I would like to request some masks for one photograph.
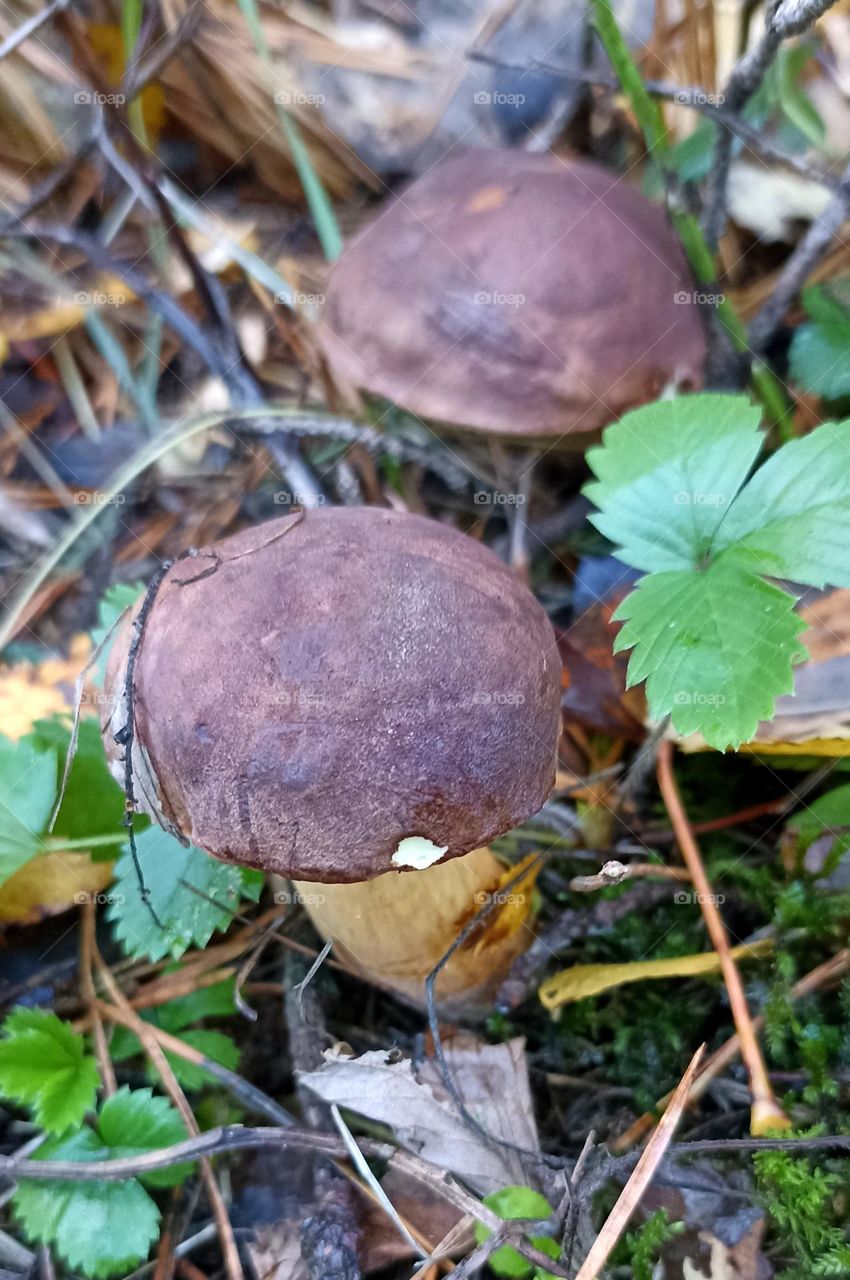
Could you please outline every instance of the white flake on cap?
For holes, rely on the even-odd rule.
[[[447,851],[447,846],[441,847],[423,836],[413,836],[402,839],[392,857],[393,864],[397,867],[407,867],[415,869],[425,869],[438,861]]]

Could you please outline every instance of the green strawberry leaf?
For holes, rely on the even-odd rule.
[[[146,1258],[158,1235],[159,1209],[137,1178],[119,1182],[20,1180],[11,1204],[29,1241],[51,1245],[70,1269],[97,1280],[126,1273]],[[38,1159],[87,1162],[137,1155],[179,1142],[187,1136],[181,1119],[169,1102],[146,1089],[134,1091],[124,1088],[103,1104],[95,1129],[84,1128],[41,1146]],[[154,1186],[172,1185],[186,1176],[189,1166],[181,1165],[146,1176],[145,1181]]]
[[[262,887],[262,873],[220,862],[193,846],[185,846],[159,827],[151,827],[136,839],[140,864],[152,906],[162,926],[158,925],[144,900],[129,849],[125,850],[116,866],[114,897],[108,915],[125,950],[131,956],[156,961],[168,955],[176,959],[191,947],[204,948],[215,931],[227,930],[243,897],[256,902]]]
[[[588,451],[587,460],[597,478],[583,489],[600,510],[589,519],[617,547],[617,556],[636,568],[648,571],[688,568],[697,562],[710,548],[714,536],[753,465],[763,443],[758,410],[743,396],[708,394],[655,403],[627,414],[603,433],[603,444]]]
[[[646,679],[650,715],[659,719],[671,712],[673,725],[681,735],[700,732],[710,745],[722,750],[750,739],[759,721],[772,716],[775,696],[792,691],[792,663],[808,656],[797,638],[806,625],[794,611],[794,597],[741,568],[732,558],[722,557],[700,572],[686,570],[652,574],[642,579],[617,610],[613,619],[627,621],[616,640],[616,651],[633,647],[628,673],[630,684]]]
[[[0,735],[0,885],[40,851],[42,834],[47,824],[57,791],[57,758],[55,752],[27,741],[14,742]]]
[[[86,1113],[94,1107],[96,1090],[99,1084],[99,1073],[94,1059],[86,1054],[83,1038],[51,1012],[19,1006],[6,1019],[0,1044],[0,1093],[11,1100],[31,1108],[37,1125],[49,1132],[58,1134],[80,1123]]]
[[[814,586],[850,587],[850,471],[847,461],[850,444],[850,420],[840,423],[825,423],[806,436],[792,441],[775,452],[755,474],[732,505],[715,536],[713,547],[715,554],[731,547],[753,571]]]
[[[614,616],[626,622],[617,647],[635,649],[629,665],[629,683],[646,680],[651,714],[659,719],[670,713],[679,733],[701,732],[710,744],[722,748],[751,739],[760,720],[772,717],[776,697],[793,690],[792,665],[807,656],[797,637],[804,626],[793,613],[793,597],[764,581],[765,576],[813,586],[850,586],[850,471],[845,464],[850,444],[850,421],[825,424],[806,436],[785,444],[750,475],[762,443],[755,410],[743,396],[696,395],[643,407],[605,431],[602,445],[588,452],[588,460],[596,478],[584,490],[600,509],[591,519],[614,544],[622,561],[649,572]]]

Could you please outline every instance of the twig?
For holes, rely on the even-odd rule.
[[[764,31],[753,47],[744,54],[735,66],[724,88],[724,115],[739,113],[758,88],[784,40],[802,33],[831,7],[835,0],[773,0],[767,7]],[[725,120],[721,120],[721,129],[715,149],[709,180],[703,230],[710,245],[715,247],[724,229],[726,216],[726,195],[732,152],[733,135]]]
[[[845,949],[811,971],[796,983],[791,990],[791,998],[796,1000],[802,998],[840,978],[850,971],[850,950]],[[740,1038],[736,1033],[707,1059],[693,1084],[690,1092],[689,1103],[693,1102],[703,1095],[711,1081],[737,1058],[741,1051]],[[656,1109],[643,1114],[618,1138],[609,1144],[609,1149],[615,1153],[623,1152],[635,1143],[641,1140],[652,1127],[657,1117],[657,1112],[669,1102],[669,1094],[656,1104]],[[764,1015],[758,1015],[753,1021],[754,1032],[760,1030],[764,1024]]]
[[[200,1137],[200,1131],[193,1113],[166,1057],[150,1026],[134,1011],[105,963],[95,948],[95,960],[101,978],[115,1004],[132,1022],[132,1028],[159,1075],[164,1088],[183,1120],[189,1133],[196,1137]],[[208,1159],[200,1157],[199,1170],[216,1223],[226,1269],[230,1280],[245,1280],[232,1226],[219,1188]]]
[[[354,1189],[334,1163],[322,1160],[311,1170],[313,1210],[300,1225],[300,1240],[302,1253],[310,1280],[324,1280],[330,1272],[340,1280],[360,1280],[361,1275],[357,1255],[359,1229]],[[312,1071],[321,1065],[323,1050],[329,1039],[316,987],[307,981],[303,960],[289,951],[285,957],[285,985],[284,1012],[289,1038],[289,1047],[303,1114],[312,1129],[323,1133],[333,1130],[332,1113],[300,1084],[300,1073]],[[341,1135],[348,1154],[353,1155],[350,1146],[353,1140],[344,1128]],[[358,1150],[355,1160],[356,1167],[363,1156]]]
[[[659,747],[657,763],[658,782],[683,858],[692,878],[708,933],[719,960],[741,1046],[741,1051],[749,1076],[752,1099],[751,1132],[761,1136],[770,1129],[790,1127],[790,1120],[776,1101],[754,1029],[742,982],[701,856],[680,797],[673,772],[673,744],[666,740]]]
[[[44,1179],[64,1181],[121,1181],[203,1158],[234,1151],[267,1147],[278,1147],[284,1150],[307,1150],[334,1157],[346,1157],[346,1149],[341,1139],[298,1127],[289,1128],[267,1127],[250,1128],[232,1124],[210,1130],[168,1147],[138,1155],[94,1162],[31,1160],[16,1156],[0,1155],[0,1175],[17,1179]],[[360,1147],[367,1155],[386,1160],[395,1155],[395,1148],[389,1143],[360,1139]],[[446,1176],[443,1172],[434,1170],[441,1180]]]
[[[686,1104],[689,1090],[705,1048],[701,1046],[694,1055],[671,1099],[670,1103],[651,1140],[642,1154],[633,1172],[585,1259],[575,1280],[596,1280],[653,1177],[666,1152]]]
[[[842,175],[837,189],[822,212],[812,223],[789,257],[781,271],[770,297],[754,318],[750,327],[750,345],[755,352],[763,352],[779,327],[788,308],[796,295],[841,230],[850,210],[850,163]]]
[[[611,928],[625,916],[639,910],[647,910],[670,897],[670,887],[666,885],[653,885],[642,883],[617,899],[594,902],[591,907],[563,910],[554,923],[539,935],[524,954],[518,957],[499,989],[496,999],[497,1008],[507,1011],[515,1009],[535,990],[542,972],[553,956],[589,933]]]
[[[707,93],[703,86],[683,85],[652,79],[644,79],[644,86],[651,95],[697,111],[707,119],[722,124],[729,129],[753,152],[793,170],[809,180],[831,187],[838,186],[838,180],[826,170],[815,165],[801,155],[785,151],[755,129],[721,102],[712,100],[718,96]],[[537,70],[614,91],[620,87],[616,78],[598,68],[578,66],[574,64],[559,64],[533,58],[522,62],[509,60],[480,51],[474,51],[468,55],[471,60],[499,68],[527,73]]]
[[[153,1024],[142,1021],[143,1026],[160,1047],[204,1070],[214,1077],[240,1102],[250,1111],[264,1116],[276,1125],[287,1127],[295,1125],[294,1118],[281,1106],[256,1086],[234,1072],[204,1055],[193,1046]],[[134,1031],[140,1019],[125,997],[121,1006],[98,1001],[98,1009],[102,1016]]]
[[[81,990],[89,1012],[94,1047],[104,1091],[107,1097],[113,1096],[118,1088],[97,1001],[93,975],[95,948],[95,931],[96,907],[93,898],[88,898],[83,904],[81,914],[80,973]]]
[[[50,0],[45,6],[26,20],[10,34],[0,46],[0,61],[9,55],[61,10],[68,6],[69,0]]]
[[[519,1146],[488,1132],[480,1122],[469,1112],[459,1091],[445,1055],[439,1021],[435,992],[437,979],[456,951],[461,948],[486,919],[493,909],[502,893],[507,893],[532,873],[546,857],[547,853],[540,853],[535,859],[524,866],[500,888],[500,895],[489,895],[487,902],[471,917],[425,979],[426,1004],[428,1024],[433,1043],[434,1054],[442,1080],[454,1105],[467,1127],[489,1146],[507,1148],[541,1163],[548,1164],[551,1160],[540,1152]]]

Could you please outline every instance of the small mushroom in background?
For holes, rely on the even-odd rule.
[[[658,397],[666,388],[691,391],[702,386],[706,338],[683,251],[661,208],[650,203],[621,176],[592,163],[525,151],[457,150],[403,192],[355,237],[331,271],[320,336],[332,370],[341,382],[386,397],[412,413],[451,426],[525,438],[579,436],[579,443],[627,410]]]
[[[249,865],[290,878],[318,929],[355,971],[415,1002],[424,999],[424,979],[506,872],[486,844],[540,809],[553,785],[559,724],[560,665],[553,631],[542,608],[512,572],[487,548],[451,528],[418,516],[374,508],[318,508],[241,532],[172,565],[152,599],[134,654],[131,759],[136,803],[169,831],[224,861]],[[503,923],[458,951],[436,987],[443,1007],[471,1009],[485,1001],[531,934]],[[115,741],[126,725],[128,660],[135,630],[128,615],[110,652],[102,733],[112,770],[124,782],[124,748]]]

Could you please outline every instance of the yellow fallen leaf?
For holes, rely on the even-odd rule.
[[[786,742],[782,741],[768,742],[755,741],[741,745],[738,750],[752,755],[776,755],[802,757],[813,756],[832,758],[843,758],[850,755],[850,738],[814,738],[799,742]]]
[[[600,964],[578,965],[560,972],[542,983],[538,991],[541,1003],[552,1012],[565,1004],[591,997],[618,986],[637,981],[675,977],[691,977],[712,974],[720,971],[719,957],[715,951],[692,955],[615,964]],[[750,945],[742,945],[732,950],[732,956],[737,960],[763,956],[772,950],[772,940],[766,939]]]
[[[51,298],[43,298],[39,306],[6,307],[0,317],[0,336],[5,344],[55,336],[74,328],[83,321],[90,310],[106,307],[119,307],[134,301],[135,294],[122,278],[110,274],[100,273],[92,284],[70,295],[66,291]]]
[[[31,859],[0,886],[0,924],[27,924],[68,909],[82,900],[81,895],[96,894],[105,889],[112,879],[113,867],[111,862],[94,863],[86,851],[52,851]],[[7,737],[18,738],[30,732],[36,721],[62,711],[70,712],[75,683],[91,651],[91,637],[80,632],[71,639],[68,658],[51,657],[38,664],[24,662],[0,667],[0,724]]]
[[[94,863],[88,853],[75,851],[54,851],[31,858],[0,887],[0,924],[29,924],[63,911],[106,889],[113,877],[113,864],[109,862]]]
[[[5,736],[17,739],[30,732],[37,720],[48,717],[57,712],[70,711],[75,683],[91,649],[91,639],[81,633],[71,639],[68,658],[51,657],[38,664],[23,662],[0,667],[0,725]]]

